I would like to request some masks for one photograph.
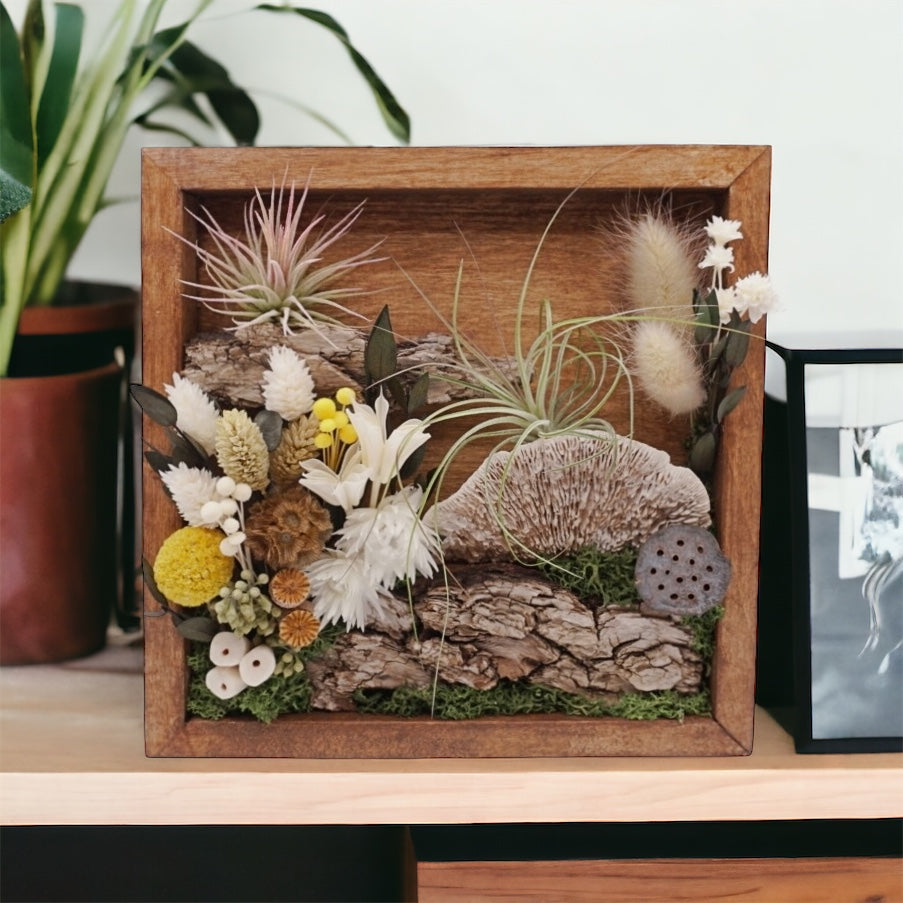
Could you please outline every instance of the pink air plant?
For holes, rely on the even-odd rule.
[[[231,315],[236,329],[278,319],[286,336],[304,328],[318,329],[317,322],[336,323],[331,312],[357,316],[337,300],[363,292],[359,287],[335,287],[340,278],[358,267],[386,259],[372,256],[381,241],[349,257],[321,265],[326,251],[348,233],[362,211],[363,201],[331,226],[326,226],[326,215],[320,211],[302,229],[302,217],[310,181],[296,201],[295,186],[272,188],[268,203],[256,189],[254,198],[244,209],[244,237],[232,236],[221,227],[209,210],[203,208],[204,217],[191,213],[207,232],[216,249],[210,251],[190,241],[208,278],[208,283],[183,282],[189,287],[204,290],[204,295],[185,295],[190,299],[200,301],[216,312]]]

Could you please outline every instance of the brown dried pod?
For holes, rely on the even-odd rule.
[[[322,554],[325,542],[333,530],[328,510],[307,490],[299,486],[268,496],[257,503],[250,509],[246,524],[246,536],[245,547],[255,559],[265,562],[268,567],[276,570],[284,568],[301,568],[313,561]]]
[[[296,484],[303,473],[301,462],[319,455],[313,440],[319,429],[318,421],[313,417],[303,416],[285,425],[277,448],[270,454],[269,471],[270,478],[276,486],[287,487]]]
[[[320,629],[320,623],[313,613],[305,609],[298,609],[287,614],[280,620],[279,633],[280,639],[288,646],[295,649],[303,648],[311,644],[316,638]]]
[[[308,576],[298,568],[283,568],[274,575],[269,584],[269,593],[271,600],[284,610],[290,610],[298,608],[308,601],[310,590],[310,582]]]
[[[721,603],[726,593],[731,574],[731,563],[722,553],[717,541],[710,531],[690,525],[678,524],[668,526],[656,532],[640,546],[635,571],[638,594],[642,600],[641,611],[649,615],[699,615]]]

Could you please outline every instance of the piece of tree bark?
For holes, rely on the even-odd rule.
[[[182,376],[190,379],[223,405],[256,408],[263,406],[261,385],[269,348],[275,345],[284,345],[296,351],[306,362],[319,395],[333,395],[337,389],[347,385],[359,393],[366,382],[364,355],[369,330],[330,324],[321,324],[316,331],[311,328],[286,336],[276,324],[266,323],[233,331],[226,330],[196,334],[186,345]],[[404,383],[412,384],[424,371],[433,374],[448,372],[456,360],[450,335],[431,333],[415,340],[397,339],[398,370]],[[465,389],[438,378],[429,380],[427,405],[438,405],[469,396]],[[511,377],[515,371],[508,359],[493,362]]]
[[[634,609],[590,609],[574,594],[553,584],[536,570],[513,565],[487,565],[456,568],[448,588],[444,584],[428,587],[414,599],[413,607],[420,625],[415,637],[407,602],[396,598],[365,634],[354,632],[342,636],[322,658],[307,665],[314,691],[313,706],[330,710],[353,710],[352,694],[358,689],[391,689],[401,686],[427,687],[437,677],[443,682],[470,686],[479,690],[492,689],[500,679],[519,680],[613,701],[622,693],[670,690],[688,694],[700,690],[704,663],[693,649],[691,631],[669,618],[649,617]]]

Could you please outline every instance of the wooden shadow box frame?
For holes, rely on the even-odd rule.
[[[195,252],[177,236],[204,242],[192,213],[206,208],[226,225],[239,230],[243,208],[255,192],[283,182],[311,183],[307,204],[341,212],[366,199],[364,212],[342,244],[346,255],[382,239],[387,262],[366,268],[367,293],[355,307],[371,321],[388,302],[395,332],[406,337],[440,330],[419,292],[449,312],[459,265],[465,262],[460,311],[462,325],[493,354],[507,347],[503,335],[539,236],[558,204],[577,187],[548,234],[530,284],[530,297],[551,299],[557,317],[603,312],[614,304],[599,224],[626,211],[660,203],[703,222],[713,214],[742,221],[744,238],[735,244],[737,273],[766,272],[770,191],[770,148],[760,146],[621,146],[609,147],[145,149],[142,156],[143,383],[160,390],[182,366],[184,343],[197,333],[230,324],[184,296],[183,282],[199,280]],[[744,364],[734,373],[735,384],[749,387],[743,401],[725,421],[713,487],[713,509],[722,548],[732,563],[733,575],[718,631],[711,676],[712,716],[671,720],[637,721],[557,715],[489,717],[460,721],[338,713],[287,714],[267,725],[241,716],[211,722],[185,715],[188,678],[185,643],[149,593],[145,592],[145,747],[149,756],[363,758],[747,755],[752,749],[753,732],[761,463],[764,341],[753,341]],[[157,475],[145,464],[143,482],[144,556],[152,561],[164,538],[182,524]],[[633,436],[669,451],[675,463],[684,463],[688,423],[666,416],[637,397]],[[604,414],[621,432],[630,427],[618,401]],[[144,441],[161,448],[160,428],[144,418]],[[753,332],[764,338],[764,321]],[[461,464],[472,469],[479,458]]]

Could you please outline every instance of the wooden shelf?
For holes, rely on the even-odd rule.
[[[708,758],[612,758],[452,760],[149,759],[144,756],[142,686],[139,649],[109,649],[98,657],[62,665],[1,669],[0,679],[0,819],[4,825],[191,824],[417,824],[826,819],[903,817],[903,754],[798,756],[787,733],[763,709],[756,712],[755,749],[750,757]]]

